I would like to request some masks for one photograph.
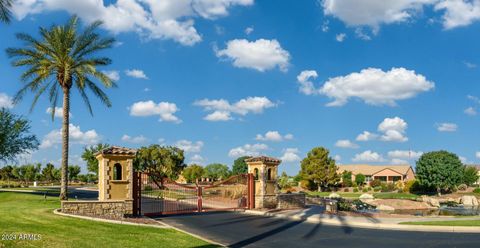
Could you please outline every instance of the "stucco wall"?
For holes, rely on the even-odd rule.
[[[133,201],[61,201],[61,208],[63,213],[73,214],[87,216],[91,216],[104,217],[116,219],[122,218],[126,215],[132,215],[133,211]]]

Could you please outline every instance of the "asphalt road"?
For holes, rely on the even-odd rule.
[[[277,248],[286,247],[292,248],[305,247],[366,247],[370,248],[383,247],[412,247],[416,248],[435,247],[480,247],[480,234],[448,233],[437,233],[377,230],[348,227],[347,223],[343,226],[333,226],[309,223],[301,221],[293,221],[272,217],[267,217],[231,212],[212,213],[170,216],[156,218],[170,225],[231,247],[273,247]]]

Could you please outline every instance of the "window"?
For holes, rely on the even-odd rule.
[[[116,163],[114,166],[113,175],[113,180],[122,180],[122,167],[120,163]]]
[[[365,176],[365,181],[368,182],[372,181],[372,177],[368,175]]]
[[[254,171],[254,179],[257,180],[259,179],[259,172],[257,168],[255,168]]]
[[[270,167],[267,171],[267,180],[272,180],[271,170]]]

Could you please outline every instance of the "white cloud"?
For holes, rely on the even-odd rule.
[[[126,75],[132,77],[142,79],[148,79],[148,78],[144,72],[144,71],[137,69],[130,69],[132,70],[127,70],[125,71]]]
[[[232,120],[231,113],[239,114],[243,116],[251,113],[258,114],[263,113],[264,110],[269,108],[277,106],[266,97],[248,97],[240,100],[233,104],[231,104],[226,100],[222,99],[214,100],[204,99],[195,101],[193,105],[203,107],[205,111],[214,111],[203,118],[206,120],[211,121],[225,121]]]
[[[359,147],[358,145],[349,140],[338,140],[335,144],[336,147],[345,148],[352,148],[354,149]]]
[[[317,72],[314,70],[304,70],[297,76],[297,80],[300,85],[299,90],[302,93],[306,95],[311,95],[318,94],[318,91],[311,80],[317,78],[318,76]]]
[[[160,118],[159,121],[162,121],[179,123],[182,121],[178,117],[174,115],[179,110],[176,105],[177,104],[166,102],[161,102],[157,104],[150,100],[148,101],[142,101],[134,103],[130,108],[130,116],[138,116],[143,117],[148,116],[159,115]]]
[[[327,104],[327,106],[342,106],[346,104],[350,98],[357,98],[362,99],[365,103],[373,105],[386,105],[395,106],[397,101],[411,98],[420,93],[428,91],[434,88],[434,83],[427,80],[423,75],[417,74],[414,71],[403,68],[393,68],[389,71],[385,72],[380,69],[374,68],[362,69],[359,73],[352,73],[348,75],[331,78],[320,88],[319,93],[334,99],[334,101]]]
[[[230,150],[228,154],[229,156],[234,158],[244,156],[256,156],[260,155],[262,151],[266,150],[269,148],[266,144],[262,144],[259,143],[255,144],[246,144],[243,146],[237,147]]]
[[[251,68],[263,72],[267,70],[273,69],[278,67],[281,71],[287,71],[290,58],[289,52],[283,49],[278,41],[274,39],[272,40],[261,39],[251,42],[245,39],[235,39],[227,42],[227,47],[221,51],[215,48],[217,57],[232,60],[235,67],[244,68]]]
[[[280,159],[283,161],[281,162],[290,163],[300,161],[301,159],[298,154],[299,152],[300,151],[296,148],[286,148],[284,151],[284,152]]]
[[[470,95],[467,95],[467,99],[468,99],[472,101],[477,104],[480,104],[480,99],[478,97]]]
[[[6,108],[8,109],[13,108],[14,104],[13,105],[13,101],[11,97],[4,93],[0,93],[0,108]]]
[[[403,142],[408,141],[408,139],[405,135],[405,130],[407,129],[408,125],[404,120],[398,117],[393,117],[395,118],[386,118],[380,123],[378,127],[378,131],[383,132],[383,135],[381,135],[380,140],[384,141],[388,141]]]
[[[467,68],[472,69],[477,67],[477,65],[473,63],[467,61],[463,61],[464,64]]]
[[[382,162],[386,160],[381,156],[381,155],[376,152],[372,152],[371,150],[367,150],[362,153],[358,154],[356,154],[352,160],[352,161],[357,162]]]
[[[480,159],[480,151],[479,151],[475,153],[476,158],[479,159]]]
[[[347,35],[344,33],[340,33],[336,35],[335,38],[338,42],[343,42],[345,39]]]
[[[246,35],[247,35],[251,34],[254,30],[254,27],[252,26],[248,27],[244,30],[244,31]]]
[[[464,112],[464,113],[468,115],[473,116],[477,115],[477,112],[475,108],[473,107],[469,107],[465,109]]]
[[[193,142],[188,140],[180,140],[175,143],[175,146],[183,150],[187,153],[199,153],[204,145],[205,144],[201,141]]]
[[[441,132],[453,132],[457,131],[458,127],[458,125],[454,123],[440,123],[438,124],[437,125],[437,130]]]
[[[394,150],[388,152],[388,157],[396,159],[417,159],[424,153],[420,151],[401,150]]]
[[[137,144],[147,143],[148,139],[142,135],[137,136],[133,137],[130,136],[125,134],[125,135],[122,136],[121,140],[125,142]]]
[[[321,28],[322,32],[328,32],[329,30],[329,22],[330,21],[326,20],[322,23]]]
[[[409,162],[405,160],[396,158],[393,158],[391,161],[392,164],[402,165],[409,164]]]
[[[228,15],[228,10],[234,6],[248,6],[253,4],[253,0],[219,0],[215,1],[205,0],[165,0],[161,1],[153,0],[118,0],[113,3],[107,3],[102,0],[87,0],[81,1],[59,0],[18,0],[14,1],[13,12],[17,19],[24,19],[27,15],[50,11],[61,10],[69,12],[71,14],[76,14],[86,22],[90,22],[101,19],[104,23],[104,28],[114,33],[133,32],[138,33],[140,37],[150,39],[170,39],[175,41],[184,45],[190,46],[202,40],[201,36],[197,31],[194,25],[194,18],[214,19]]]
[[[378,138],[378,135],[373,133],[371,133],[367,131],[363,131],[363,133],[359,134],[356,138],[357,141],[369,141],[374,140]]]
[[[339,155],[335,155],[334,158],[335,161],[337,162],[342,160],[342,157]]]
[[[69,138],[71,143],[76,144],[90,145],[95,144],[100,142],[100,137],[96,131],[92,129],[85,132],[81,132],[80,126],[76,126],[73,124],[69,124]],[[55,129],[50,132],[46,135],[44,137],[40,145],[42,149],[51,147],[58,144],[62,143],[62,129]]]
[[[189,164],[196,164],[200,165],[204,164],[205,160],[201,155],[197,154],[196,154],[191,157],[190,156],[190,160]]]
[[[102,71],[107,77],[114,81],[116,81],[120,80],[120,76],[119,72],[115,70],[110,70],[112,71]]]
[[[59,107],[55,107],[55,112],[54,117],[59,118],[63,118],[63,108]],[[54,110],[50,107],[49,107],[46,109],[46,113],[50,115],[52,114],[52,110]],[[74,116],[70,113],[69,116],[71,118]]]
[[[443,0],[438,2],[435,6],[434,10],[440,10],[444,11],[443,20],[443,25],[445,29],[450,29],[469,25],[476,21],[480,20],[480,1],[476,0]]]
[[[293,135],[291,134],[282,135],[277,131],[269,131],[264,134],[266,135],[257,134],[255,139],[257,140],[264,141],[270,141],[279,142],[285,140],[289,140],[293,139]]]

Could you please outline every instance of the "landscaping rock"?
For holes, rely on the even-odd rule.
[[[330,194],[329,194],[328,198],[340,198],[342,197],[338,194],[336,193],[332,193]]]
[[[478,200],[475,196],[465,195],[461,197],[460,202],[462,204],[465,206],[478,206],[479,204]]]
[[[422,201],[428,204],[433,207],[439,208],[440,207],[440,203],[439,200],[438,200],[434,198],[423,195],[424,196],[421,196]]]
[[[363,194],[358,198],[361,200],[369,200],[374,199],[374,196],[370,194],[365,194],[367,193]]]
[[[378,210],[385,211],[394,211],[395,209],[395,208],[390,206],[384,205],[380,205],[376,206],[377,211]]]

